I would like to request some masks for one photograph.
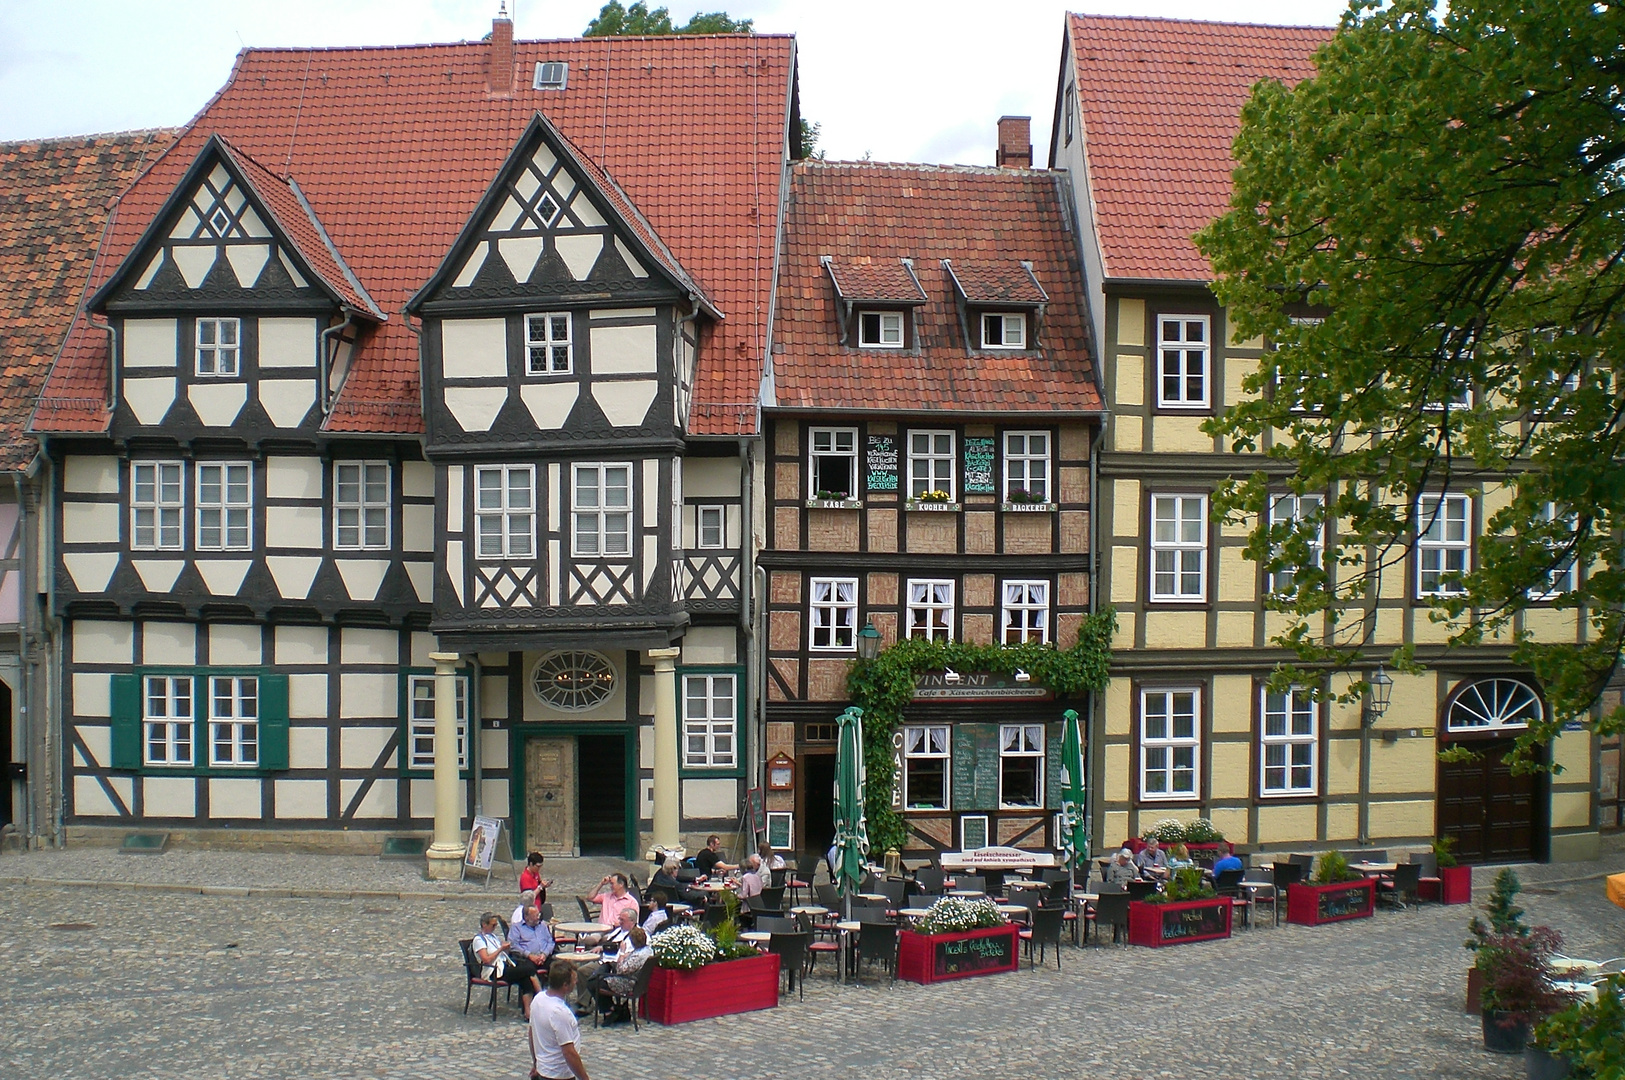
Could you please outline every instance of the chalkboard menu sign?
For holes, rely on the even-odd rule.
[[[1363,882],[1344,889],[1330,889],[1318,892],[1318,918],[1321,922],[1366,914],[1373,894],[1371,888]]]
[[[994,473],[995,440],[991,437],[964,437],[963,443],[964,471],[963,491],[967,494],[991,494],[996,491]]]
[[[962,977],[986,972],[1013,969],[1017,963],[1015,952],[1017,937],[1013,934],[1004,933],[992,936],[942,940],[935,942],[933,969],[935,978]]]
[[[1165,942],[1175,942],[1180,940],[1227,936],[1226,913],[1222,906],[1214,905],[1186,907],[1182,905],[1159,905],[1166,909],[1162,912],[1161,929],[1161,940]]]
[[[871,492],[894,492],[898,490],[898,451],[894,436],[871,434],[867,436],[865,461],[867,490]]]

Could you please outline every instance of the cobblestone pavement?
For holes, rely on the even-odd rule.
[[[622,1027],[584,1033],[583,1050],[594,1077],[902,1077],[930,1080],[964,1077],[1517,1077],[1523,1064],[1484,1052],[1476,1019],[1460,1012],[1467,958],[1461,946],[1470,909],[1429,907],[1336,926],[1245,930],[1229,941],[1158,950],[1105,947],[1063,948],[1064,972],[1049,968],[926,987],[891,982],[877,971],[858,986],[838,986],[827,967],[809,981],[804,1002],[788,996],[775,1011],[634,1032]],[[220,896],[106,887],[90,889],[0,881],[0,1078],[247,1077],[523,1077],[528,1069],[522,1026],[509,1006],[495,1024],[475,1006],[465,1018],[455,995],[465,985],[454,940],[470,935],[485,898],[391,900]],[[1576,955],[1625,954],[1625,912],[1606,903],[1600,881],[1532,883],[1524,898],[1531,920],[1558,926]]]

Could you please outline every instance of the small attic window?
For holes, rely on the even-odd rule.
[[[568,62],[538,62],[535,66],[533,89],[540,90],[562,90],[566,88],[568,75]]]
[[[981,346],[985,349],[1026,349],[1026,317],[1025,313],[987,312],[981,316],[982,334]]]

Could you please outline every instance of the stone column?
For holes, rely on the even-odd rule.
[[[678,757],[679,740],[675,676],[675,662],[681,652],[678,648],[649,649],[648,656],[654,663],[654,713],[653,844],[659,847],[675,847],[680,843],[678,786],[679,782]]]
[[[434,880],[450,880],[460,877],[464,853],[461,830],[462,800],[457,755],[455,668],[460,654],[436,652],[429,657],[435,666],[435,732],[433,782],[435,811],[434,839],[427,852],[427,877]]]

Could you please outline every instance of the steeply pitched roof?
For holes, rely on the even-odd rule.
[[[1292,84],[1314,74],[1312,53],[1335,32],[1331,28],[1262,26],[1148,18],[1072,15],[1068,17],[1081,109],[1081,127],[1106,277],[1208,281],[1212,268],[1191,242],[1191,236],[1226,210],[1231,192],[1231,145],[1239,128],[1240,110],[1255,83],[1269,78]]]
[[[433,273],[538,109],[632,200],[673,256],[726,316],[703,346],[689,429],[698,435],[752,431],[765,337],[794,57],[794,39],[770,34],[515,42],[516,86],[510,95],[488,91],[489,45],[480,42],[395,48],[251,49],[241,53],[230,81],[123,201],[95,278],[98,286],[130,249],[210,136],[219,133],[243,154],[293,178],[345,263],[390,320],[362,335],[327,428],[340,431],[410,433],[421,431],[417,338],[408,320],[395,315]],[[54,370],[46,396],[93,401],[105,395],[106,336],[80,333]],[[44,430],[102,430],[106,420],[96,411],[42,408],[36,422]],[[541,60],[570,63],[568,90],[533,91],[529,75]]]
[[[36,443],[24,433],[35,399],[62,343],[72,316],[85,295],[88,278],[115,197],[170,144],[176,133],[169,130],[150,130],[35,141],[0,143],[0,469],[21,469],[32,459]]]
[[[792,166],[773,340],[773,402],[777,407],[840,410],[872,409],[915,412],[944,409],[986,413],[1037,412],[1088,413],[1101,409],[1083,306],[1083,283],[1075,236],[1070,229],[1063,174],[1037,170],[803,161]],[[878,266],[909,257],[928,301],[915,309],[918,349],[856,349],[843,344],[839,299],[820,258],[827,254],[842,268],[865,259]],[[1048,298],[1034,351],[970,351],[956,291],[944,259],[956,266],[1007,266],[1021,272],[1020,261],[1029,261]]]

